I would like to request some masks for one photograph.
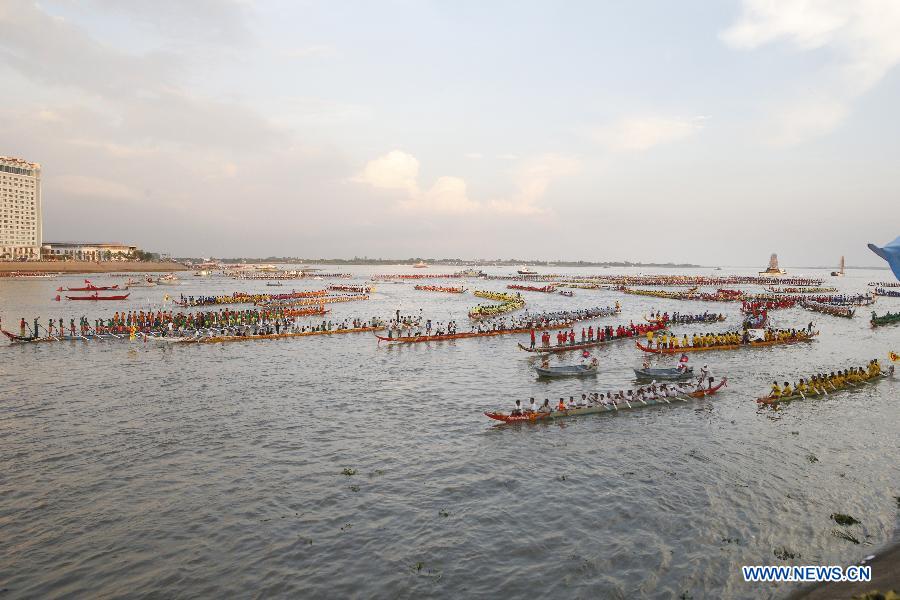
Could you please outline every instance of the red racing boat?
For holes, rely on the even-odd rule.
[[[723,387],[727,385],[727,378],[723,378],[717,385],[674,397],[643,400],[620,400],[615,403],[595,405],[576,409],[559,411],[555,410],[549,413],[532,413],[514,416],[500,412],[484,412],[486,417],[506,423],[532,422],[592,414],[611,413],[667,404],[675,404],[686,403],[690,399],[713,395]]]
[[[130,294],[119,295],[113,296],[100,296],[97,292],[89,296],[65,296],[69,300],[89,300],[93,301],[114,300],[123,300],[127,299]]]
[[[101,291],[116,290],[120,287],[118,285],[108,286],[96,286],[89,280],[84,280],[85,287],[70,288],[66,288],[66,291]],[[56,290],[62,292],[63,290],[62,286]]]

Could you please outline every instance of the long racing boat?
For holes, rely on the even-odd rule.
[[[485,416],[504,423],[522,423],[542,421],[586,415],[608,413],[615,413],[655,406],[687,403],[691,399],[701,398],[716,394],[722,387],[727,385],[727,378],[723,378],[717,385],[678,396],[646,400],[623,400],[618,403],[602,404],[576,409],[559,411],[555,410],[547,413],[537,412],[520,415],[512,415],[501,412],[484,412]]]
[[[532,331],[540,331],[558,329],[566,329],[572,325],[572,322],[550,325],[524,328],[468,332],[457,333],[453,334],[431,335],[387,337],[375,334],[379,341],[384,341],[390,343],[413,343],[439,341],[462,339],[480,337],[490,337],[502,335],[529,334]]]
[[[755,348],[782,345],[789,345],[804,342],[811,342],[818,332],[809,335],[781,340],[753,341],[747,343],[735,344],[729,344],[709,346],[682,346],[675,348],[650,348],[636,341],[636,346],[644,352],[656,354],[677,354],[689,352],[718,351],[716,350],[734,350],[744,348]]]
[[[823,389],[824,393],[819,391],[809,392],[805,394],[801,393],[794,393],[788,396],[783,396],[775,398],[769,396],[757,398],[757,403],[761,405],[774,405],[784,403],[788,403],[797,400],[803,400],[813,397],[826,396],[830,394],[827,389]],[[877,383],[885,379],[894,377],[894,367],[891,366],[888,371],[861,381],[852,383],[847,383],[840,387],[836,387],[831,383],[832,393],[835,393],[849,389],[861,387],[869,383]]]

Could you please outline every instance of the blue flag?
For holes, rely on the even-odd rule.
[[[900,281],[900,237],[898,237],[891,242],[883,247],[879,247],[873,244],[868,244],[868,248],[883,259],[887,261],[896,278]]]

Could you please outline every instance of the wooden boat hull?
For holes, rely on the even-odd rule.
[[[772,340],[768,341],[752,342],[745,344],[732,344],[716,346],[687,347],[654,349],[648,348],[637,341],[636,346],[644,352],[656,354],[678,354],[690,352],[698,352],[724,350],[734,350],[744,348],[754,348],[775,346],[782,345],[791,345],[804,342],[809,342],[813,341],[814,336],[807,337],[789,340]]]
[[[445,335],[390,337],[376,335],[379,341],[384,341],[390,343],[415,343],[437,341],[444,341],[480,337],[492,337],[502,335],[529,334],[531,330],[540,331],[568,328],[573,323],[542,327],[505,330],[499,330],[483,332],[467,332]]]
[[[825,394],[818,392],[814,392],[803,395],[797,394],[778,398],[766,397],[757,398],[757,403],[761,405],[774,405],[809,398],[815,398],[824,397]],[[836,388],[831,391],[825,390],[829,394],[838,393],[846,390],[860,387],[868,383],[877,383],[885,379],[893,377],[893,371],[886,373],[881,373],[878,377],[855,383],[847,384],[840,388]]]
[[[608,338],[601,341],[596,340],[588,342],[581,342],[573,344],[546,346],[536,345],[534,349],[519,343],[518,346],[521,350],[532,353],[544,354],[564,352],[578,350],[607,345],[613,343],[626,341],[637,340],[636,336],[625,336],[621,337]]]
[[[596,365],[592,366],[588,366],[574,365],[574,366],[542,368],[544,367],[535,367],[535,370],[539,377],[552,378],[577,377],[596,376],[598,372],[598,368]]]
[[[534,413],[514,416],[499,412],[484,412],[485,416],[494,420],[509,424],[516,423],[525,423],[596,414],[616,413],[655,406],[687,403],[689,398],[700,398],[713,395],[728,383],[724,377],[716,386],[688,394],[670,398],[641,401],[636,401],[629,403],[597,405],[578,409],[559,411],[553,411],[549,413]]]
[[[656,369],[633,369],[637,378],[644,379],[667,380],[683,380],[692,378],[694,375],[692,367],[682,370],[676,368]]]
[[[218,343],[248,341],[282,339],[314,336],[372,332],[384,329],[384,327],[364,327],[360,328],[316,331],[294,332],[273,334],[238,336],[215,336],[195,338],[189,338],[182,343]]]
[[[125,295],[109,296],[101,296],[97,295],[91,296],[66,296],[67,300],[94,301],[109,301],[124,300],[128,298],[130,294],[123,294]]]

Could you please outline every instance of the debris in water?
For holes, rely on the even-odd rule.
[[[791,431],[791,434],[794,435],[799,435],[799,431]]]
[[[347,467],[349,468],[345,468],[342,470],[342,474],[348,476],[352,476],[357,474],[357,470],[352,468]]]
[[[845,531],[837,529],[833,529],[831,534],[837,537],[846,540],[858,545],[861,542],[853,536]]]
[[[795,552],[791,550],[786,547],[782,547],[774,549],[774,556],[782,560],[795,559],[802,557],[799,552]]]
[[[811,463],[815,463],[819,461],[819,459],[813,454],[811,453],[806,456],[807,461]]]
[[[450,515],[449,511],[446,510],[446,509],[442,509],[439,511],[439,515],[442,517],[449,517]]]
[[[740,540],[738,538],[724,537],[723,536],[722,541],[722,542],[728,544],[738,544]]]
[[[352,492],[359,492],[360,490],[360,486],[358,485],[353,485],[349,487]]]
[[[348,529],[352,528],[352,523],[347,523],[347,524],[341,527],[340,530],[343,531],[350,530]]]
[[[560,475],[558,479],[560,480],[558,481],[566,481],[567,477],[564,473],[563,475]]]
[[[855,525],[860,523],[860,521],[853,517],[849,515],[840,513],[834,513],[829,516],[838,524],[848,526]]]

